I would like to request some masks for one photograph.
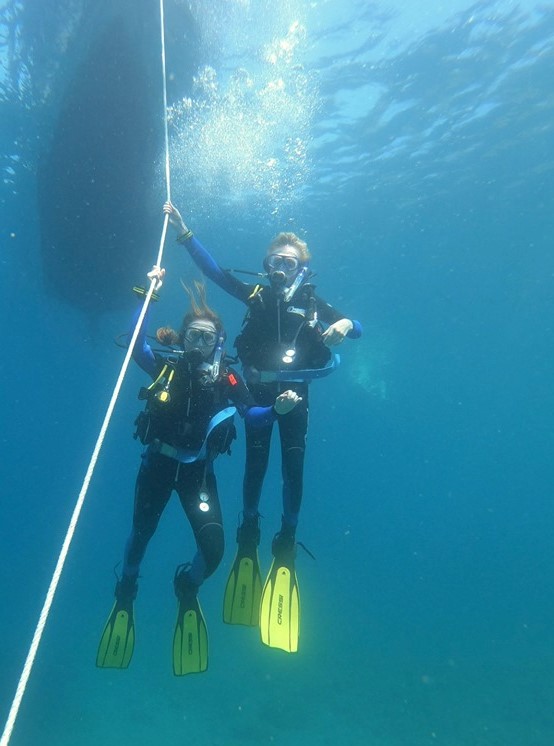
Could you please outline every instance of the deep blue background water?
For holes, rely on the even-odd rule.
[[[289,226],[309,240],[320,293],[364,325],[364,338],[344,344],[340,371],[313,386],[305,496],[299,536],[318,558],[298,557],[303,607],[301,650],[295,657],[262,648],[255,631],[222,625],[221,602],[240,502],[243,443],[217,465],[229,539],[224,564],[201,592],[210,633],[210,670],[202,676],[177,681],[171,674],[170,649],[174,619],[173,569],[192,554],[191,534],[176,505],[171,504],[147,553],[137,605],[137,646],[131,667],[122,673],[94,669],[97,642],[111,602],[113,574],[129,529],[139,449],[131,437],[141,373],[130,369],[100,458],[11,743],[16,744],[180,744],[320,744],[541,746],[553,743],[554,614],[552,540],[553,210],[553,9],[536,3],[452,3],[450,7],[352,3],[286,2],[277,9],[240,3],[192,6],[199,38],[197,67],[168,59],[170,76],[198,77],[188,105],[176,104],[172,129],[172,196],[196,232],[222,262],[255,269],[273,232]],[[0,579],[3,595],[0,693],[4,713],[8,710],[58,553],[123,356],[112,339],[127,327],[133,297],[116,312],[90,317],[44,291],[32,165],[55,114],[55,99],[30,109],[27,88],[2,102],[3,188],[0,212],[4,285],[0,298],[3,340]],[[152,322],[178,324],[185,303],[178,279],[196,276],[190,262],[170,241],[164,258],[169,275]],[[263,497],[262,563],[267,568],[280,510],[279,459],[275,450]],[[240,326],[243,309],[214,288],[209,296],[226,319],[231,340]],[[41,70],[51,67],[59,89],[73,72],[71,65],[54,70],[59,51],[45,40]],[[151,196],[153,222],[166,195],[159,165]],[[30,168],[6,169],[19,148]],[[152,3],[153,47],[157,45],[157,4]],[[130,287],[150,268],[139,267]]]

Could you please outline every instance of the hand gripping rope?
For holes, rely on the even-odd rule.
[[[133,350],[149,304],[157,283],[157,278],[153,274],[149,289],[147,293],[112,395],[92,455],[68,528],[46,596],[21,675],[0,742],[0,746],[8,746],[21,703],[44,630],[70,546],[94,470],[132,354]],[[164,9],[163,0],[160,0],[160,15],[163,91],[165,148],[165,175],[167,200],[170,200],[169,140],[168,135],[164,19]],[[156,265],[160,268],[164,248],[169,216],[165,214]]]

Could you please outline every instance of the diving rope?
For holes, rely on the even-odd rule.
[[[45,627],[83,505],[96,464],[129,363],[153,293],[157,283],[157,278],[153,276],[147,293],[104,418],[82,486],[79,494],[45,599],[15,694],[0,741],[0,746],[8,746]],[[160,17],[164,118],[165,148],[165,175],[167,200],[170,200],[169,140],[168,134],[164,18],[164,9],[163,0],[160,0]],[[162,259],[169,217],[166,213],[161,236],[156,265],[160,268]]]

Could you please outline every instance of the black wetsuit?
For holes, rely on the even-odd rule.
[[[189,357],[181,355],[168,364],[168,358],[154,354],[146,341],[145,332],[141,331],[132,355],[138,364],[156,381],[166,365],[165,374],[149,389],[142,389],[142,396],[147,399],[146,409],[137,419],[137,436],[146,445],[136,483],[132,530],[125,547],[123,577],[136,579],[148,544],[156,530],[160,517],[175,489],[194,533],[198,548],[189,573],[192,582],[197,586],[217,568],[223,555],[224,543],[221,511],[213,465],[214,457],[228,449],[233,436],[232,419],[226,419],[212,429],[203,448],[212,418],[225,413],[232,403],[240,415],[263,427],[274,418],[273,409],[254,406],[254,400],[238,373],[224,366],[214,382],[209,364],[198,366],[198,360],[191,361]],[[169,396],[158,395],[166,389]]]
[[[249,388],[258,405],[269,406],[281,392],[291,388],[303,399],[290,413],[278,417],[282,462],[283,492],[283,530],[293,534],[296,528],[303,492],[303,474],[309,407],[308,397],[309,375],[303,381],[267,381],[272,373],[278,377],[280,371],[307,371],[324,367],[332,355],[322,340],[320,322],[329,325],[345,317],[316,295],[313,286],[303,283],[289,301],[285,302],[271,287],[241,282],[229,272],[222,270],[196,237],[190,236],[183,241],[192,258],[205,274],[227,292],[247,305],[248,312],[243,329],[236,342],[237,349]],[[246,463],[243,488],[243,506],[246,519],[257,519],[258,509],[264,477],[267,469],[273,423],[254,428],[246,421]],[[349,336],[355,339],[361,335],[361,325],[356,320]],[[292,358],[285,354],[294,351]]]

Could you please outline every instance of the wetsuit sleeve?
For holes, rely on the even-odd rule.
[[[277,415],[273,407],[273,406],[264,407],[258,406],[254,406],[247,411],[245,417],[245,422],[253,427],[260,428],[272,424],[277,419]]]
[[[211,255],[194,235],[186,239],[179,242],[184,245],[192,259],[202,272],[203,274],[214,282],[226,292],[246,304],[254,288],[252,285],[242,282],[236,278],[229,272],[222,269]]]
[[[136,341],[132,356],[135,361],[145,372],[154,378],[156,367],[156,360],[153,352],[150,346],[146,340],[146,331],[149,309],[148,309],[144,319]],[[127,345],[131,341],[133,333],[139,318],[142,307],[142,302],[136,309],[133,317],[131,326],[127,336]]]
[[[233,370],[227,370],[227,396],[236,407],[239,414],[244,418],[246,423],[254,427],[262,427],[271,424],[276,420],[277,416],[273,406],[256,406],[253,398],[246,385],[238,373]]]
[[[321,298],[316,295],[316,304],[319,321],[320,320],[326,324],[331,325],[337,321],[347,317]],[[362,334],[362,326],[359,321],[352,319],[353,328],[348,332],[347,337],[354,339],[359,338]]]

